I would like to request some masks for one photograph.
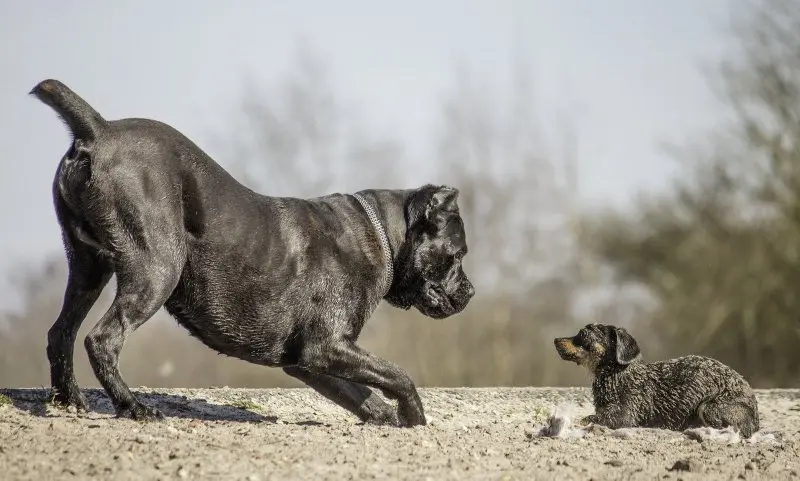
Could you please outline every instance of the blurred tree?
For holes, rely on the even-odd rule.
[[[453,89],[443,102],[439,144],[441,176],[461,190],[460,203],[470,245],[466,268],[473,276],[478,294],[472,308],[478,324],[471,324],[472,317],[457,322],[467,325],[453,333],[454,349],[448,356],[449,370],[462,372],[464,385],[485,384],[507,385],[555,383],[561,369],[542,368],[558,362],[552,347],[552,328],[570,329],[574,317],[572,311],[581,280],[577,262],[572,225],[578,193],[576,140],[571,129],[564,129],[566,135],[562,151],[556,150],[539,125],[537,115],[543,112],[533,96],[531,70],[522,55],[516,55],[512,64],[510,94],[504,101],[491,95],[491,90],[463,66],[457,70]]]
[[[256,190],[273,195],[285,195],[299,197],[323,195],[335,191],[348,192],[376,186],[388,187],[402,181],[403,176],[398,167],[402,164],[403,152],[402,145],[392,140],[379,138],[360,122],[359,113],[353,109],[346,109],[334,94],[329,81],[326,64],[304,44],[299,44],[293,70],[276,85],[266,88],[256,86],[254,81],[247,82],[239,110],[234,113],[233,130],[216,139],[226,153],[224,159],[237,176]]]
[[[587,217],[587,228],[592,234],[584,237],[585,246],[614,271],[620,284],[644,286],[657,303],[649,310],[649,321],[659,343],[660,356],[701,352],[731,364],[755,384],[763,387],[800,385],[800,297],[795,292],[800,283],[800,10],[792,0],[755,1],[735,11],[733,35],[735,52],[713,70],[712,79],[731,115],[727,124],[706,134],[704,141],[671,152],[687,164],[669,193],[644,197],[634,213],[612,212]],[[647,349],[648,357],[657,354]]]

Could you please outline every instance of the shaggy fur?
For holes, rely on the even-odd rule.
[[[634,338],[623,328],[607,325],[589,324],[574,336],[554,339],[556,349],[562,359],[574,362],[587,368],[594,377],[592,385],[595,413],[585,418],[585,422],[597,423],[614,429],[626,427],[644,427],[677,430],[706,426],[721,429],[729,426],[736,429],[745,437],[749,437],[759,429],[759,418],[756,398],[748,382],[733,369],[714,359],[693,355],[665,361],[647,363],[640,361],[640,350]]]

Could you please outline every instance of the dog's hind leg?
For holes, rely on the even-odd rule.
[[[86,337],[85,344],[89,359],[96,376],[108,395],[119,417],[125,417],[141,420],[155,420],[164,417],[156,410],[145,406],[137,400],[124,381],[118,367],[118,360],[125,341],[133,332],[151,318],[162,306],[173,292],[180,278],[186,258],[186,247],[174,222],[167,222],[169,212],[159,212],[166,217],[160,222],[146,218],[142,230],[137,232],[138,239],[121,230],[110,231],[115,249],[115,270],[117,281],[117,293],[109,309]]]
[[[117,271],[117,294],[109,309],[86,337],[85,344],[89,359],[96,376],[106,392],[115,408],[117,416],[141,420],[154,420],[164,418],[156,409],[147,407],[137,400],[124,381],[118,367],[118,359],[126,339],[139,327],[152,317],[170,296],[180,278],[180,272],[172,264],[146,262],[144,264]]]
[[[85,254],[73,254],[69,262],[69,274],[62,307],[56,320],[48,332],[47,356],[50,364],[51,382],[53,389],[53,401],[58,404],[74,406],[82,410],[88,409],[78,387],[73,368],[74,346],[78,331],[85,318],[110,278],[112,271],[103,261],[96,259],[92,265],[91,257]]]
[[[398,420],[395,408],[385,402],[375,393],[365,386],[347,381],[323,374],[312,373],[295,366],[291,366],[282,369],[289,375],[303,382],[326,398],[357,416],[364,423],[380,425],[398,425]]]
[[[47,333],[47,356],[50,364],[51,384],[53,391],[53,402],[63,405],[71,405],[84,411],[88,408],[76,382],[73,365],[74,344],[81,325],[113,273],[109,259],[103,256],[92,246],[80,240],[79,227],[69,215],[60,196],[56,196],[55,201],[58,218],[62,228],[63,239],[68,265],[68,278],[61,310],[56,320]]]
[[[701,404],[698,410],[698,415],[705,425],[717,429],[722,429],[730,426],[738,430],[743,438],[748,438],[759,429],[759,423],[757,409],[752,403],[742,400],[726,400],[714,399]]]

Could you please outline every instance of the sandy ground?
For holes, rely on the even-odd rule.
[[[421,393],[429,421],[427,427],[404,429],[360,425],[353,417],[308,389],[243,390],[239,389],[167,390],[138,389],[142,400],[158,407],[169,417],[163,422],[146,424],[114,418],[108,400],[99,390],[86,391],[94,412],[77,415],[46,404],[46,390],[0,389],[10,402],[0,407],[0,479],[225,479],[258,480],[281,479],[652,479],[796,479],[800,470],[800,390],[774,390],[758,392],[763,434],[756,442],[719,439],[695,439],[683,433],[650,430],[590,431],[582,438],[550,438],[537,436],[552,407],[567,402],[576,403],[578,416],[591,412],[588,390],[580,388],[562,389],[535,388],[505,389],[422,389]]]

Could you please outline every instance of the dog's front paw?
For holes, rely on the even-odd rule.
[[[144,405],[138,402],[136,402],[130,405],[124,406],[117,409],[117,417],[122,418],[127,418],[139,421],[147,422],[156,421],[160,421],[164,419],[164,415],[158,410]]]
[[[427,422],[420,402],[419,404],[404,402],[398,402],[398,426],[403,427],[426,426]]]
[[[401,426],[397,412],[393,408],[386,406],[389,408],[373,414],[362,420],[366,424],[381,426],[392,426],[399,427]]]
[[[64,408],[74,407],[79,412],[88,412],[88,405],[86,399],[76,386],[75,388],[62,390],[55,389],[54,388],[51,403],[59,407]]]

